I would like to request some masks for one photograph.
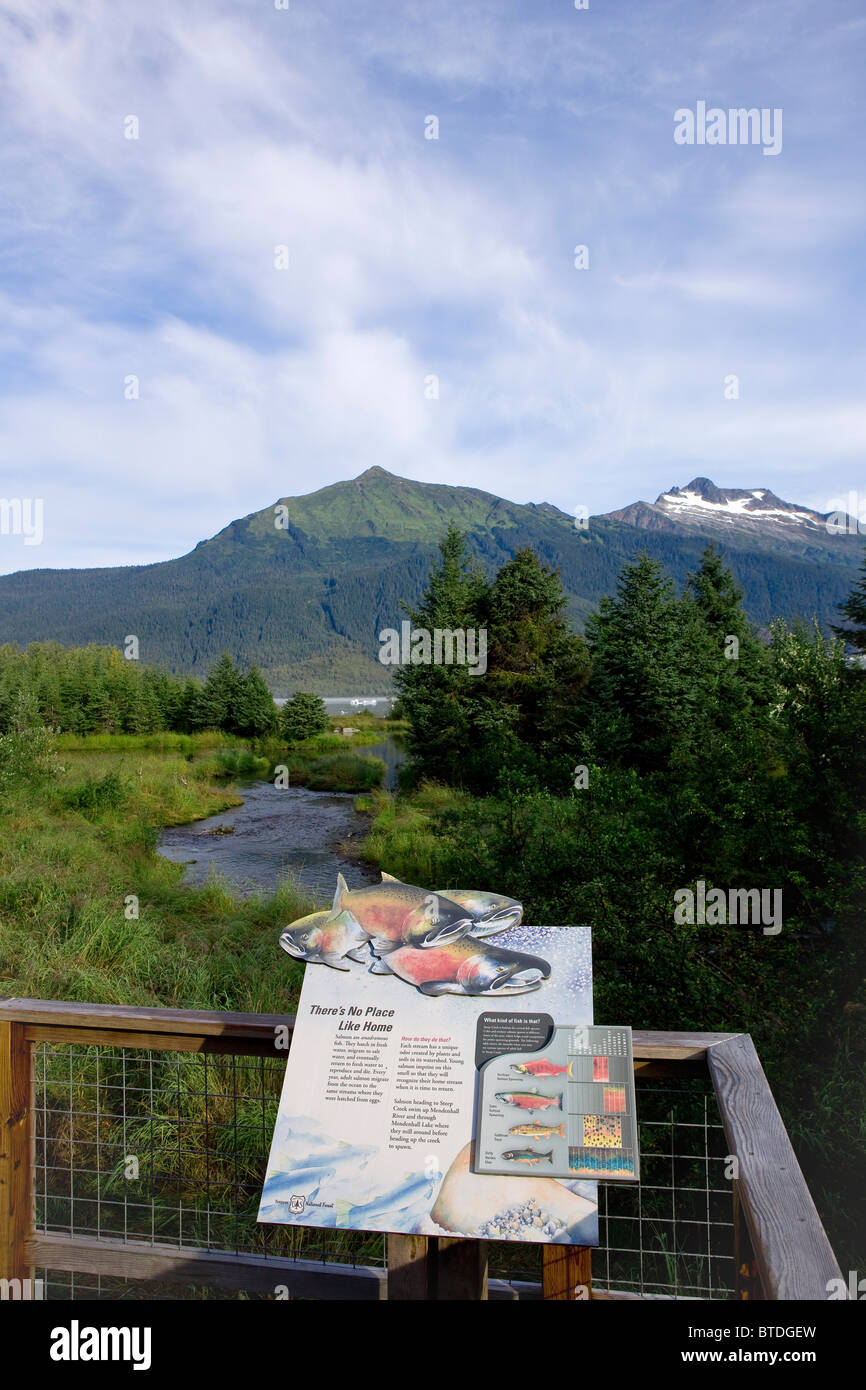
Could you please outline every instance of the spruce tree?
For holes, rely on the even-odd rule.
[[[286,741],[291,744],[325,731],[329,728],[329,720],[324,703],[320,697],[314,694],[305,692],[296,692],[283,706],[280,722],[280,730]]]
[[[840,610],[852,627],[833,626],[833,631],[848,643],[862,652],[866,652],[866,557],[863,558],[862,575],[845,602],[839,605]]]
[[[241,678],[235,710],[235,731],[243,737],[260,737],[269,733],[274,729],[276,721],[276,708],[270,692],[257,666],[253,665],[247,674]]]
[[[693,650],[696,683],[704,688],[708,703],[713,706],[715,724],[720,727],[730,725],[740,710],[750,703],[765,704],[770,694],[770,674],[767,648],[756,636],[743,607],[743,592],[717,549],[711,545],[704,551],[699,568],[687,578],[684,597],[686,610],[690,619],[688,634]]]
[[[586,643],[571,631],[564,615],[567,601],[558,572],[545,567],[531,548],[519,550],[499,571],[486,597],[481,615],[488,632],[488,678],[478,682],[477,696],[484,705],[474,719],[484,730],[487,743],[497,726],[500,732],[499,771],[504,773],[506,761],[517,763],[523,771],[546,786],[570,785],[578,700],[590,672]],[[492,778],[493,767],[488,766],[487,777]]]
[[[210,671],[201,693],[197,713],[197,721],[200,728],[220,729],[233,732],[240,692],[241,676],[230,654],[225,652]]]
[[[594,666],[587,692],[588,742],[596,756],[645,771],[664,767],[680,734],[689,723],[694,697],[694,681],[688,649],[689,612],[659,563],[642,554],[636,562],[625,566],[618,580],[616,597],[603,599],[599,609],[587,625],[586,636]]]
[[[465,779],[467,757],[473,749],[472,716],[484,677],[470,675],[468,665],[430,662],[398,666],[393,677],[409,727],[407,749],[414,771],[460,785]],[[432,638],[436,629],[453,631],[479,628],[487,587],[485,579],[466,554],[465,536],[451,523],[439,546],[440,562],[430,573],[427,588],[417,608],[405,607],[415,629],[424,629]]]

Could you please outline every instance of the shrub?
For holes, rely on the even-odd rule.
[[[61,802],[67,809],[76,810],[89,819],[95,819],[107,811],[120,810],[126,803],[129,797],[129,789],[116,772],[108,772],[101,779],[90,778],[79,786],[64,790],[61,796]]]

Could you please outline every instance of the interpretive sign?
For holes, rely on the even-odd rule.
[[[597,1244],[597,1185],[577,1172],[555,1177],[520,1171],[494,1175],[474,1170],[479,1026],[494,1052],[516,1039],[521,1050],[543,1047],[552,1035],[555,1019],[586,1027],[592,1023],[591,941],[589,928],[512,926],[497,933],[495,947],[456,924],[444,897],[429,908],[426,930],[415,915],[396,943],[384,939],[384,927],[360,941],[356,923],[372,921],[363,893],[423,892],[389,882],[369,890],[339,891],[332,914],[319,913],[283,932],[283,948],[311,963],[306,968],[258,1219],[263,1223],[588,1245]],[[379,903],[376,921],[387,919]]]

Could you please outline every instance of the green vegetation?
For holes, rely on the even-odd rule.
[[[241,801],[232,788],[216,783],[204,739],[197,737],[195,754],[125,746],[108,751],[66,747],[56,752],[45,729],[33,728],[0,736],[0,773],[4,782],[0,809],[0,993],[122,1004],[283,1011],[294,1003],[302,971],[287,959],[274,969],[274,942],[280,927],[312,906],[286,882],[272,895],[241,898],[216,879],[199,889],[181,884],[183,868],[155,854],[159,827],[203,818]],[[127,917],[130,894],[138,899],[138,919]],[[227,756],[216,741],[215,757]]]
[[[182,869],[154,854],[159,827],[204,817],[237,802],[231,778],[286,774],[289,784],[360,793],[375,815],[365,854],[392,873],[425,884],[492,887],[523,900],[527,920],[592,925],[598,1017],[639,1027],[751,1031],[843,1267],[861,1263],[866,1200],[860,1179],[866,1143],[861,1097],[866,1076],[866,943],[862,910],[866,816],[866,677],[846,665],[843,645],[806,626],[774,622],[768,643],[757,639],[733,576],[713,550],[693,556],[692,570],[669,576],[652,553],[624,566],[579,640],[568,628],[562,577],[528,549],[526,527],[505,517],[508,545],[470,558],[452,529],[425,591],[426,560],[413,540],[415,586],[383,599],[382,627],[398,620],[398,597],[407,596],[419,626],[488,628],[488,672],[479,678],[458,667],[412,666],[398,676],[410,758],[406,793],[394,798],[379,790],[384,764],[359,752],[396,727],[359,712],[345,721],[362,731],[349,737],[328,731],[316,699],[292,701],[316,726],[279,722],[261,677],[224,655],[203,686],[124,659],[115,648],[67,649],[52,643],[0,650],[0,992],[53,998],[279,1012],[295,1003],[302,967],[273,955],[277,929],[312,908],[287,882],[273,895],[240,898],[215,879],[200,889],[181,884]],[[783,931],[675,921],[675,894],[700,882],[713,887],[781,891]],[[844,612],[860,622],[856,590]],[[352,602],[370,598],[362,583]],[[346,597],[332,592],[333,613]]]
[[[592,925],[597,1017],[645,1028],[751,1032],[840,1258],[856,1262],[866,1229],[864,1085],[866,1078],[866,939],[862,907],[866,818],[866,678],[846,665],[843,644],[804,627],[774,622],[769,645],[757,641],[742,609],[742,595],[717,553],[710,549],[680,591],[647,555],[624,568],[614,596],[603,601],[579,654],[557,626],[556,578],[529,557],[516,556],[492,583],[479,580],[450,536],[421,608],[442,626],[488,622],[490,665],[485,679],[423,665],[400,674],[414,790],[395,798],[375,794],[377,814],[365,849],[371,860],[401,877],[429,885],[487,885],[523,901],[529,922]],[[700,882],[712,888],[781,891],[783,930],[766,936],[760,926],[675,921],[676,894]],[[559,662],[565,672],[550,690],[546,677]],[[567,688],[570,706],[555,703]]]
[[[273,738],[256,745],[265,765],[261,774],[282,785],[301,786],[320,791],[347,792],[365,792],[381,785],[386,767],[381,759],[354,751],[356,747],[381,741],[383,734],[365,731],[350,738],[328,732],[315,734],[286,746]]]
[[[14,760],[23,720],[29,739],[45,739],[44,725],[58,731],[57,751],[108,752],[175,751],[191,758],[204,748],[217,751],[202,772],[219,778],[274,776],[277,766],[287,767],[290,784],[331,791],[366,791],[380,784],[385,769],[381,760],[357,754],[352,749],[379,741],[391,724],[366,712],[356,721],[359,732],[349,738],[329,732],[331,724],[320,696],[297,692],[280,714],[256,667],[244,673],[226,653],[218,660],[203,686],[193,680],[183,681],[135,661],[126,661],[116,648],[65,648],[56,643],[33,644],[23,652],[13,645],[0,646],[0,741],[0,790]],[[73,794],[81,798],[110,795],[91,789]],[[252,747],[238,747],[238,740],[251,741]]]
[[[347,751],[317,756],[299,762],[296,755],[290,755],[288,762],[290,779],[313,790],[349,792],[364,792],[380,785],[384,775],[385,763],[380,759]]]
[[[134,613],[142,661],[183,675],[203,677],[225,651],[244,669],[255,663],[276,695],[302,690],[341,694],[353,689],[376,693],[390,690],[390,672],[378,660],[378,633],[399,622],[401,599],[416,605],[424,589],[439,541],[451,522],[470,533],[472,554],[489,578],[526,546],[560,571],[569,620],[580,628],[639,544],[680,582],[698,563],[704,543],[699,535],[667,530],[638,532],[623,522],[594,517],[587,531],[575,529],[574,518],[550,505],[519,505],[474,489],[413,482],[372,467],[358,478],[285,500],[289,526],[277,529],[273,505],[234,522],[178,559],[145,566],[60,571],[32,570],[0,577],[0,629],[10,641],[62,639],[74,646],[120,644]],[[819,545],[813,537],[795,549],[770,534],[732,537],[729,559],[745,594],[749,618],[766,626],[773,616],[834,619],[863,555],[861,538],[840,536]]]
[[[298,691],[284,705],[280,719],[281,732],[287,743],[293,744],[329,729],[329,721],[324,702],[316,695]]]
[[[461,534],[451,527],[440,548],[442,564],[432,573],[429,589],[418,608],[409,610],[414,625],[426,629],[484,629],[487,633],[487,669],[484,675],[473,674],[469,665],[447,664],[405,665],[394,674],[402,712],[408,725],[407,746],[410,762],[426,775],[477,789],[496,784],[502,769],[508,767],[513,776],[530,775],[539,761],[549,763],[563,743],[565,729],[573,725],[576,702],[588,676],[589,664],[584,643],[570,632],[563,615],[565,600],[558,577],[544,566],[530,549],[519,550],[488,585],[481,571],[468,563]]]
[[[853,627],[834,626],[834,631],[861,652],[866,652],[866,558],[864,558],[861,577],[844,603],[840,605],[840,609],[846,619]]]
[[[284,744],[247,746],[225,733],[63,734],[56,738],[38,722],[38,712],[26,693],[19,695],[8,730],[0,734],[0,993],[88,1002],[285,1013],[296,1005],[304,967],[277,951],[280,928],[317,906],[286,880],[272,893],[243,897],[214,876],[201,888],[183,884],[183,867],[155,854],[159,828],[206,817],[241,801],[226,778],[269,773],[273,752],[285,758]],[[143,1061],[131,1050],[121,1060],[111,1049],[47,1049],[43,1064],[49,1082],[62,1071],[75,1124],[59,1109],[45,1119],[60,1166],[96,1138],[95,1096],[102,1153],[136,1153],[143,1176],[135,1190],[154,1230],[172,1235],[180,1203],[187,1239],[201,1229],[203,1243],[223,1237],[228,1247],[237,1235],[235,1203],[252,1232],[261,1188],[260,1152],[274,1124],[282,1075],[278,1057],[259,1074],[234,1067],[234,1059],[209,1059],[210,1096],[203,1095],[201,1067],[167,1052]],[[367,788],[381,779],[382,763],[352,752],[345,738],[325,733],[292,751],[293,766],[327,787]],[[75,1193],[83,1200],[130,1193],[122,1155],[112,1171],[96,1177],[79,1168]],[[275,1252],[303,1254],[318,1241],[314,1232],[285,1231],[269,1247]],[[373,1259],[380,1238],[344,1236],[346,1258]],[[103,1230],[124,1234],[123,1202],[103,1205]],[[206,1155],[187,1139],[209,1125],[211,1137]],[[381,740],[382,731],[368,719],[359,743]],[[250,1076],[250,1097],[235,1099],[234,1090]],[[165,1108],[155,1115],[149,1107],[154,1087]],[[211,1206],[202,1198],[202,1173],[207,1175]]]
[[[228,652],[223,654],[211,671],[191,710],[191,727],[221,729],[242,737],[259,737],[269,733],[276,727],[277,715],[273,699],[257,667],[253,666],[244,674],[237,667]]]
[[[243,673],[226,653],[218,660],[203,686],[194,679],[181,680],[135,660],[126,660],[116,647],[67,648],[55,642],[33,643],[23,651],[8,643],[0,648],[0,730],[10,728],[21,706],[27,710],[32,721],[68,734],[148,735],[161,731],[188,734],[204,730],[217,730],[244,738],[263,736],[276,729],[277,708],[256,666]]]

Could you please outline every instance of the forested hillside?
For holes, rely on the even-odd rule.
[[[646,531],[599,516],[579,530],[570,516],[547,504],[516,505],[475,489],[413,482],[372,467],[358,478],[282,502],[234,522],[181,558],[152,565],[106,569],[25,571],[0,578],[0,642],[59,641],[66,645],[106,644],[120,647],[129,633],[138,637],[142,662],[203,677],[224,650],[244,666],[257,664],[275,695],[286,695],[299,688],[331,693],[388,691],[391,673],[377,661],[379,632],[402,619],[401,600],[418,601],[449,522],[468,533],[468,548],[490,575],[523,547],[532,547],[545,564],[559,568],[570,622],[580,631],[603,594],[612,592],[622,565],[640,551],[661,562],[680,583],[699,561],[705,542],[699,535]],[[779,547],[771,537],[736,537],[725,556],[745,592],[745,607],[752,621],[767,626],[772,617],[816,616],[825,627],[837,617],[837,605],[848,595],[863,549],[862,537],[840,537],[835,547],[803,545],[801,554]]]

